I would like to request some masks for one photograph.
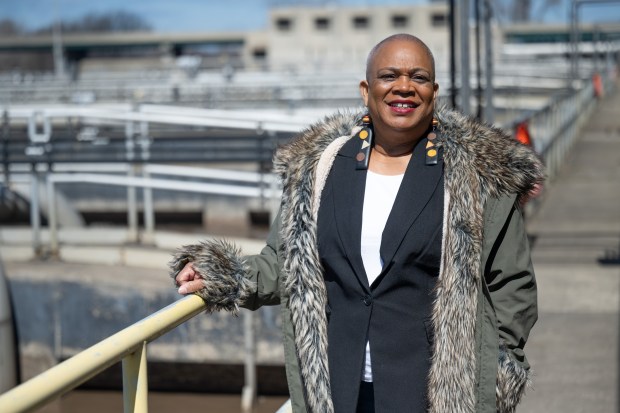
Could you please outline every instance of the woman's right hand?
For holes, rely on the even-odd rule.
[[[175,279],[178,287],[178,293],[184,295],[196,292],[204,287],[204,280],[200,274],[195,270],[192,262],[188,262],[183,268],[177,275]]]

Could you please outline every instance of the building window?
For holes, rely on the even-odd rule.
[[[262,60],[266,59],[267,53],[266,49],[264,48],[255,48],[252,53],[255,60]]]
[[[328,30],[330,27],[330,19],[329,19],[325,17],[319,17],[315,19],[315,28],[318,30]]]
[[[290,31],[292,28],[292,19],[288,18],[281,17],[276,20],[276,26],[278,30],[283,31]]]
[[[366,16],[355,16],[353,19],[353,27],[356,29],[365,29],[369,27],[370,23],[369,18]]]
[[[447,23],[447,15],[443,13],[435,13],[431,15],[431,22],[432,26],[437,27],[445,26]]]
[[[395,28],[403,28],[408,26],[408,16],[404,15],[393,15],[392,18],[392,26]]]

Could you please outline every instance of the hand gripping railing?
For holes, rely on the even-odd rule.
[[[148,412],[147,398],[148,392],[146,353],[147,342],[152,341],[203,311],[205,307],[204,301],[196,295],[189,295],[115,334],[0,396],[0,413],[17,413],[30,412],[75,388],[122,359],[124,412]]]

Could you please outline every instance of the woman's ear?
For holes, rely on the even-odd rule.
[[[365,106],[368,106],[368,98],[369,86],[367,81],[365,80],[361,80],[359,86],[359,90]]]

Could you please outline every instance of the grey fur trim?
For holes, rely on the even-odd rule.
[[[299,362],[307,407],[313,413],[333,413],[331,395],[327,351],[327,322],[324,309],[327,301],[327,295],[323,277],[323,272],[318,255],[316,225],[313,213],[313,200],[315,196],[315,174],[316,166],[324,150],[332,141],[341,136],[348,135],[358,121],[359,115],[339,113],[327,118],[321,123],[312,126],[302,133],[298,139],[279,150],[274,162],[275,170],[280,173],[283,179],[283,194],[281,204],[282,227],[281,232],[282,238],[288,241],[283,243],[285,257],[282,273],[285,278],[284,285],[289,294],[289,306],[295,333],[295,344]]]
[[[247,265],[238,248],[234,245],[222,240],[216,240],[185,246],[176,253],[173,259],[169,264],[171,277],[175,279],[177,275],[188,262],[193,262],[194,268],[203,278],[204,287],[196,293],[206,302],[207,312],[211,312],[223,310],[229,311],[236,315],[240,306],[254,290],[254,283],[246,278],[247,270]]]
[[[531,385],[531,371],[522,367],[518,362],[512,359],[504,346],[500,346],[498,372],[496,390],[497,409],[498,413],[514,413],[518,404],[525,392],[527,387]]]
[[[446,204],[444,219],[445,227],[443,238],[441,267],[435,290],[435,298],[432,308],[432,318],[434,330],[433,356],[429,373],[428,396],[430,413],[474,413],[476,403],[476,360],[475,339],[477,303],[483,231],[483,202],[481,184],[463,152],[444,150],[444,182],[446,194],[445,199]],[[464,192],[463,188],[471,189]]]
[[[359,123],[364,112],[360,112],[341,111],[326,117],[322,120],[310,126],[300,133],[297,138],[283,146],[278,150],[274,158],[274,168],[275,172],[279,173],[285,181],[290,172],[306,169],[306,172],[313,171],[324,149],[335,139],[341,136],[350,135],[353,127]]]
[[[429,374],[429,393],[430,412],[474,413],[476,404],[476,357],[475,340],[477,299],[480,282],[480,260],[483,238],[483,209],[488,198],[514,192],[524,197],[544,176],[543,165],[533,151],[517,142],[502,131],[477,122],[458,113],[441,108],[436,111],[442,139],[439,143],[444,149],[444,171],[446,198],[445,227],[440,275],[436,287],[432,315],[435,337],[432,362]]]

